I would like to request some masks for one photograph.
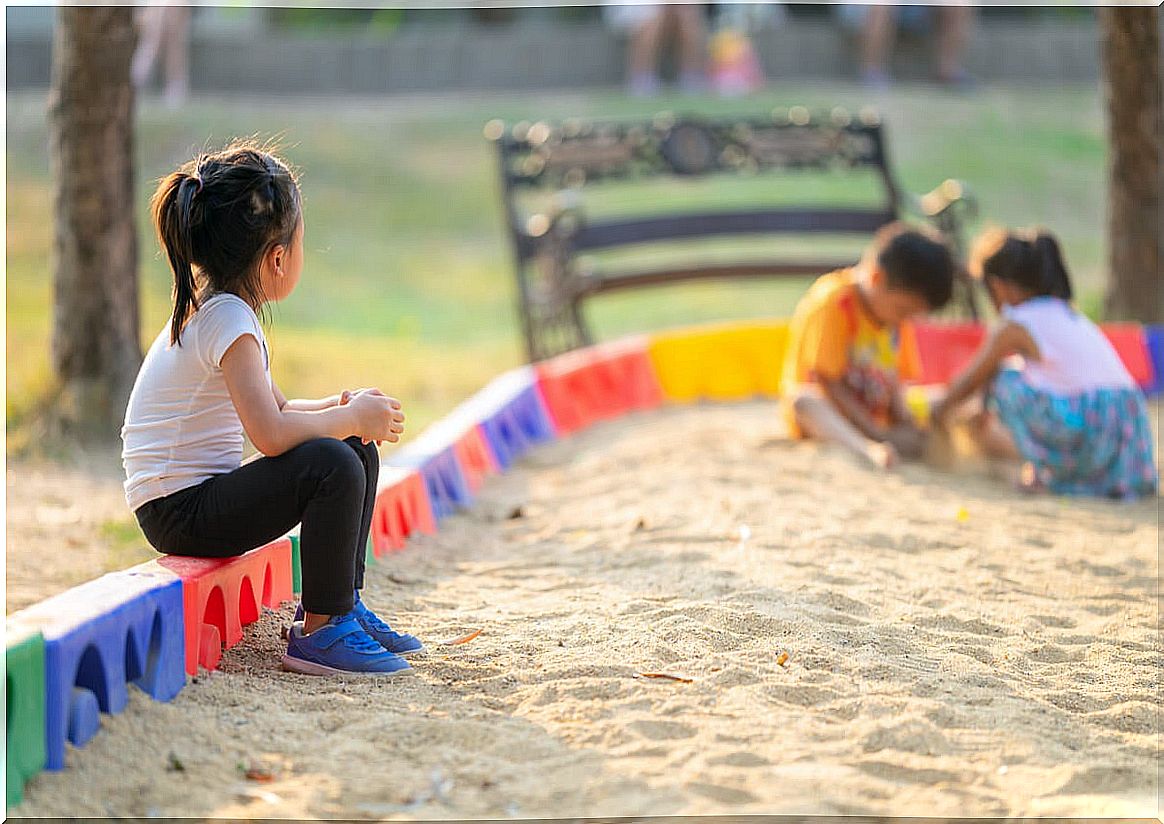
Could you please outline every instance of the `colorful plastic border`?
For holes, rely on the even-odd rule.
[[[386,552],[402,549],[413,534],[434,532],[441,520],[470,505],[473,495],[488,476],[506,470],[534,446],[580,431],[594,424],[667,402],[726,401],[777,396],[788,325],[781,320],[713,325],[669,331],[601,344],[504,373],[384,463],[367,554],[369,564]],[[118,711],[124,704],[124,686],[134,682],[159,700],[171,700],[185,683],[180,666],[189,634],[179,598],[190,599],[190,581],[156,561],[84,584],[9,618],[6,672],[10,689],[7,698],[20,723],[10,725],[8,737],[8,805],[19,803],[25,782],[44,766],[63,767],[62,734],[81,744],[97,731],[97,710]],[[963,324],[920,324],[917,328],[924,384],[908,388],[907,401],[924,418],[936,385],[944,384],[967,363],[985,334],[982,326]],[[1102,327],[1139,385],[1152,395],[1164,391],[1164,327],[1113,324]],[[256,593],[243,618],[257,619],[260,601],[268,605],[301,589],[298,537],[294,532],[275,552],[275,544],[253,552],[274,557],[279,592]],[[144,666],[144,643],[168,650],[165,671]],[[246,565],[242,556],[222,562],[226,567]],[[68,605],[63,623],[53,605]]]

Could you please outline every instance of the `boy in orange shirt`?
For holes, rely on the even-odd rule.
[[[915,338],[909,319],[943,307],[952,295],[955,262],[937,234],[894,223],[881,228],[857,265],[819,277],[798,305],[791,323],[789,343],[785,356],[782,389],[789,427],[794,437],[810,437],[838,443],[878,467],[890,468],[901,458],[920,458],[924,448],[924,436],[904,402],[900,381],[919,377],[920,367]]]

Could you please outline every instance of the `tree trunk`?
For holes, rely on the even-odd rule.
[[[1105,312],[1109,318],[1154,323],[1164,322],[1164,280],[1161,229],[1161,90],[1159,18],[1156,8],[1107,7],[1099,9],[1108,118],[1109,143],[1108,224],[1110,268]]]
[[[54,232],[52,268],[54,288],[52,358],[61,393],[49,415],[63,433],[85,441],[111,441],[117,437],[132,384],[141,362],[137,276],[133,158],[133,91],[129,71],[136,40],[133,7],[61,7],[57,9],[48,115],[53,192]]]

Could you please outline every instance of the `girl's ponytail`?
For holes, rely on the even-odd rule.
[[[1044,230],[1027,230],[1012,232],[999,228],[992,228],[980,235],[973,245],[970,257],[970,270],[979,276],[999,279],[1016,284],[1034,296],[1050,296],[1070,302],[1073,292],[1059,244],[1052,234]]]
[[[151,206],[153,220],[160,244],[166,252],[174,278],[173,303],[170,338],[171,344],[180,344],[180,334],[189,316],[198,308],[196,287],[193,271],[194,252],[192,238],[193,225],[198,218],[195,200],[203,185],[199,174],[192,175],[179,171],[163,179],[155,193]]]
[[[171,345],[179,345],[181,333],[199,307],[198,290],[237,295],[260,314],[267,299],[263,293],[261,265],[263,256],[275,245],[290,246],[301,218],[298,186],[291,168],[265,148],[249,142],[237,142],[218,152],[204,153],[160,181],[151,201],[151,214],[160,245],[165,250],[173,275],[173,313],[170,332]]]
[[[1069,276],[1057,241],[1049,232],[1038,231],[1032,242],[1037,255],[1040,269],[1040,278],[1043,294],[1069,301],[1072,297],[1072,289]]]

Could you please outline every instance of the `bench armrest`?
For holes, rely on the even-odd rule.
[[[948,178],[930,192],[922,195],[906,194],[906,205],[910,211],[930,219],[940,224],[944,223],[952,218],[956,221],[972,218],[977,215],[977,200],[963,181]]]

